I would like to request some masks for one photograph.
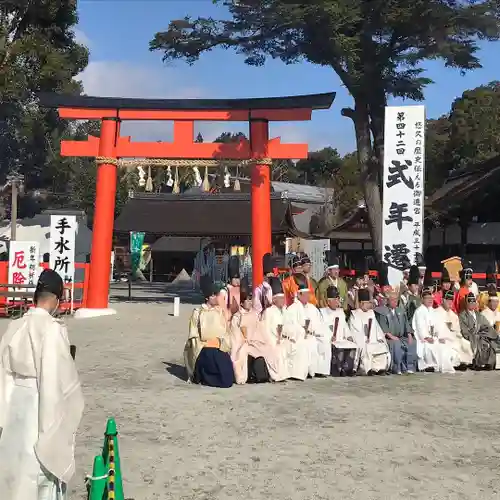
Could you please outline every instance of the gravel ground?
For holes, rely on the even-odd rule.
[[[193,295],[183,291],[180,318],[171,317],[172,305],[165,286],[134,290],[134,300],[126,302],[124,290],[113,290],[117,316],[83,320],[67,320],[71,339],[78,346],[77,362],[86,398],[86,409],[77,440],[77,474],[71,485],[70,500],[85,499],[83,480],[85,473],[90,473],[93,457],[101,448],[106,419],[111,416],[116,418],[119,430],[125,497],[137,500],[172,499],[321,500],[359,498],[364,500],[419,499],[498,499],[500,484],[498,476],[500,441],[497,430],[500,406],[496,391],[500,381],[499,373],[459,373],[452,375],[422,374],[412,376],[345,379],[322,379],[255,386],[240,386],[224,391],[190,385],[183,380],[182,354]]]

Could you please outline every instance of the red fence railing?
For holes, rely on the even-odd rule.
[[[89,269],[90,264],[86,263],[75,263],[75,269],[83,269],[83,281],[75,281],[74,286],[75,296],[79,295],[79,298],[73,300],[73,308],[76,309],[86,306],[87,296]],[[8,261],[0,261],[0,283],[4,284],[8,283]],[[60,303],[60,308],[63,310],[67,310],[71,308],[71,301],[66,300]],[[0,297],[0,309],[12,302],[6,297]],[[40,267],[48,268],[48,263],[42,263]],[[0,290],[8,290],[8,287],[0,287]],[[66,286],[67,289],[71,290],[71,286]],[[81,293],[77,294],[77,290],[81,290]]]

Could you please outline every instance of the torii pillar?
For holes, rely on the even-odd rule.
[[[250,120],[250,143],[252,159],[256,161],[251,168],[251,213],[252,235],[252,282],[254,287],[263,282],[263,256],[267,253],[272,252],[272,245],[271,241],[272,231],[271,204],[270,197],[271,193],[270,172],[271,166],[268,160],[268,147],[269,139],[268,120]]]
[[[335,97],[335,93],[312,95],[254,99],[162,100],[113,98],[48,94],[39,95],[41,107],[58,108],[60,119],[101,120],[100,138],[89,136],[87,141],[61,141],[61,156],[95,157],[97,165],[97,182],[91,258],[87,296],[87,308],[77,311],[80,318],[115,313],[108,306],[112,243],[117,177],[118,158],[153,158],[202,160],[253,160],[251,175],[251,210],[253,286],[259,285],[263,279],[263,269],[262,262],[264,254],[271,251],[271,194],[270,169],[273,159],[295,159],[308,158],[308,144],[282,144],[279,138],[269,140],[269,121],[310,121],[313,110],[329,109]],[[249,121],[250,141],[242,139],[237,143],[194,143],[194,121]],[[124,120],[165,120],[174,121],[174,142],[132,142],[130,137],[121,137],[119,123]]]

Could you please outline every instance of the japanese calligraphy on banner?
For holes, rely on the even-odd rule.
[[[389,268],[389,281],[392,286],[397,285],[401,281],[405,255],[414,265],[416,252],[423,253],[424,187],[425,173],[424,169],[425,153],[425,106],[413,106],[385,107],[384,161],[382,241],[382,255]]]
[[[9,271],[8,276],[9,284],[17,284],[36,285],[40,272],[39,243],[32,241],[13,241],[10,243],[9,256]],[[22,288],[16,288],[15,291],[22,291]]]
[[[75,245],[77,225],[76,216],[56,215],[52,215],[50,221],[50,259],[49,263],[50,267],[60,275],[66,285],[73,284],[75,271]]]
[[[330,248],[330,239],[322,239],[320,240],[303,240],[302,249],[307,254],[311,261],[312,266],[311,271],[311,277],[318,281],[324,276],[326,267],[325,262],[325,254]]]

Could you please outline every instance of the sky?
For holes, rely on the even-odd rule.
[[[243,57],[232,52],[219,49],[202,56],[192,67],[181,61],[162,63],[162,52],[149,52],[149,42],[157,32],[166,30],[170,21],[187,15],[220,18],[227,16],[227,9],[213,4],[211,0],[78,0],[79,23],[75,31],[78,40],[90,49],[90,64],[80,76],[86,94],[98,96],[166,98],[226,98],[298,95],[335,91],[337,95],[331,109],[313,112],[312,122],[287,122],[270,126],[270,136],[280,136],[283,142],[308,142],[310,152],[331,145],[343,155],[355,150],[355,139],[352,121],[341,116],[340,109],[352,105],[352,99],[332,69],[304,63],[286,65],[278,60],[270,60],[262,67],[251,67],[244,64]],[[481,47],[480,57],[483,68],[461,76],[458,71],[446,68],[439,62],[427,62],[427,75],[436,82],[426,88],[424,102],[428,118],[435,118],[449,112],[452,102],[465,91],[499,78],[498,71],[499,43],[484,43]],[[133,140],[171,140],[172,123],[151,122],[133,123],[122,126],[122,135],[132,135]],[[216,122],[197,124],[197,131],[202,133],[206,141],[212,141],[223,131],[237,131],[248,132],[248,124]],[[389,104],[412,104],[412,101],[394,101]]]

